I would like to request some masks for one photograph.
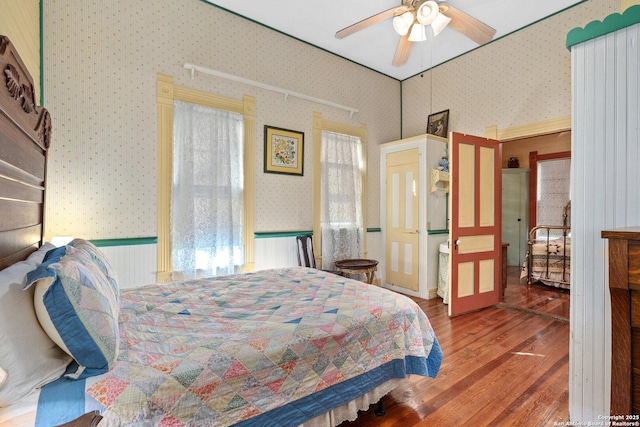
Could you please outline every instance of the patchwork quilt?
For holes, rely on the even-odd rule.
[[[411,299],[385,289],[313,269],[291,268],[253,272],[245,274],[149,286],[121,292],[119,357],[111,371],[85,380],[86,395],[104,408],[100,427],[135,425],[181,426],[244,426],[297,425],[366,393],[391,378],[400,378],[413,374],[436,377],[443,355],[426,315]]]
[[[564,239],[556,239],[541,243],[534,243],[531,247],[531,253],[526,255],[532,257],[532,265],[531,270],[532,280],[538,280],[544,283],[567,289],[571,286],[564,283],[558,283],[558,281],[570,282],[570,256],[571,250],[570,239],[566,239],[566,245]],[[521,276],[521,282],[526,284],[527,278],[528,263],[525,262]]]

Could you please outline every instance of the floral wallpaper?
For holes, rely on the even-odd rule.
[[[619,0],[592,0],[585,2],[507,36],[482,46],[471,52],[403,82],[402,110],[403,136],[407,137],[426,132],[427,115],[449,109],[449,130],[458,132],[484,136],[486,127],[496,125],[501,129],[571,116],[571,56],[565,42],[567,33],[573,28],[581,26],[619,10]],[[415,48],[420,49],[419,43]]]
[[[48,0],[43,3],[43,51],[44,103],[53,116],[53,137],[48,174],[46,235],[78,235],[89,239],[156,236],[157,113],[155,93],[157,72],[173,76],[176,84],[239,99],[245,94],[256,97],[255,161],[256,183],[256,232],[310,230],[312,226],[312,182],[313,169],[312,112],[320,112],[325,119],[357,126],[364,122],[368,128],[367,228],[380,227],[380,185],[378,144],[425,133],[428,114],[449,109],[449,130],[484,135],[486,126],[510,127],[571,115],[570,55],[564,43],[567,31],[618,10],[618,0],[590,0],[412,78],[400,82],[197,0],[123,0],[70,2],[65,0]],[[305,133],[304,175],[296,176],[264,173],[264,124]],[[196,73],[193,79],[183,65],[188,62],[359,109],[352,118],[344,111],[252,87],[211,76]]]
[[[44,70],[45,102],[53,117],[53,140],[50,155],[46,225],[46,235],[74,235],[89,238],[123,238],[156,235],[157,116],[155,91],[157,73],[173,76],[176,84],[238,99],[245,94],[256,97],[255,162],[256,182],[256,232],[308,230],[312,229],[313,111],[319,111],[326,119],[356,126],[368,124],[370,146],[397,139],[400,134],[400,82],[197,0],[123,0],[70,2],[65,0],[47,0],[44,4]],[[305,133],[304,176],[295,176],[263,173],[264,124]],[[199,73],[193,77],[182,66],[188,62],[355,108],[360,111],[350,118],[348,112],[290,97],[286,100],[279,94]],[[379,190],[378,149],[368,149],[368,227],[379,227]]]

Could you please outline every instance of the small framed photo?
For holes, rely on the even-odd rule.
[[[428,116],[428,122],[427,129],[426,133],[445,138],[449,137],[448,136],[448,126],[449,110],[445,110],[437,113],[432,114]]]
[[[264,130],[264,173],[272,173],[296,175],[303,176],[304,146],[304,133],[265,125]]]

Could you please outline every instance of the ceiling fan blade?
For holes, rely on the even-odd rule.
[[[448,26],[461,33],[480,45],[486,43],[492,39],[496,32],[496,30],[473,17],[447,4],[439,3],[439,11],[451,19],[451,20]]]
[[[401,14],[409,10],[409,7],[403,5],[401,6],[395,7],[379,13],[358,22],[336,32],[335,37],[341,39],[356,32],[382,21],[393,17]]]
[[[406,34],[408,35],[402,36],[399,43],[393,60],[392,65],[399,67],[406,63],[410,53],[413,42],[408,40],[410,34]]]

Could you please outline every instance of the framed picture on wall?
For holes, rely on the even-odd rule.
[[[449,110],[445,110],[440,112],[432,114],[428,116],[428,123],[426,133],[445,138],[449,137],[448,136],[448,128]]]
[[[270,173],[287,174],[303,176],[304,144],[304,133],[265,125],[264,130],[264,173]]]

